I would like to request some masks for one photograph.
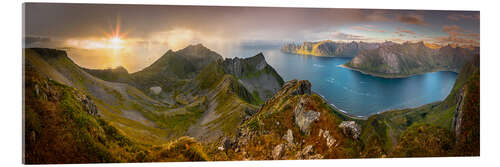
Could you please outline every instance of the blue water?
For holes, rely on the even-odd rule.
[[[233,55],[230,57],[247,57],[252,56],[259,52],[263,52],[267,62],[276,69],[286,82],[291,79],[308,80],[312,83],[312,90],[327,99],[332,104],[338,108],[348,113],[359,116],[366,116],[391,109],[396,109],[414,107],[433,102],[442,100],[448,95],[452,88],[457,77],[457,73],[443,71],[417,75],[407,78],[392,79],[375,77],[340,67],[338,66],[349,61],[352,58],[343,58],[321,57],[281,53],[279,47],[249,48],[247,47],[233,50],[225,55]]]

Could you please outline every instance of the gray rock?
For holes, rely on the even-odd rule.
[[[305,147],[300,151],[296,154],[296,159],[309,159],[309,158],[313,153],[313,147],[312,145],[308,145]]]
[[[288,145],[292,145],[294,144],[293,141],[294,140],[293,133],[291,129],[288,129],[287,132],[283,137],[286,141],[287,139]]]
[[[325,130],[322,135],[322,136],[326,141],[328,147],[330,148],[335,144],[336,140],[336,139],[331,136],[328,130]]]
[[[310,124],[315,121],[319,119],[320,113],[312,110],[305,111],[305,107],[304,109],[305,103],[306,103],[304,98],[301,98],[299,102],[295,108],[294,111],[295,122],[299,127],[302,133],[309,134],[310,132]]]
[[[233,143],[229,137],[224,137],[222,141],[221,142],[221,146],[217,148],[220,149],[218,150],[224,151],[231,148]]]
[[[272,152],[273,159],[277,160],[281,159],[282,155],[283,156],[285,146],[284,144],[280,144],[276,146],[275,147]]]
[[[341,128],[344,135],[348,136],[354,139],[359,139],[361,132],[361,127],[358,125],[353,121],[343,121],[339,126],[339,128]]]
[[[157,95],[161,93],[162,89],[162,88],[158,86],[153,86],[155,87],[150,87],[150,91],[154,94]]]

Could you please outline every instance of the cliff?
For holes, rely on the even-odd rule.
[[[299,45],[291,43],[292,44],[287,44],[281,47],[281,51],[287,53],[299,54],[304,55],[320,56],[343,57],[354,57],[362,50],[368,49],[369,50],[378,48],[381,44],[377,43],[355,42],[355,41],[348,43],[341,42],[337,42],[326,40],[328,41],[310,42],[305,42]]]
[[[428,72],[439,71],[453,71],[458,73],[460,69],[464,64],[473,59],[475,54],[478,54],[479,50],[478,48],[472,49],[467,49],[458,47],[454,48],[449,45],[438,49],[434,49],[427,47],[423,42],[411,43],[407,42],[402,44],[396,44],[388,46],[382,46],[376,49],[360,51],[351,61],[343,65],[348,68],[372,75],[383,77],[405,77],[416,74],[420,74]]]

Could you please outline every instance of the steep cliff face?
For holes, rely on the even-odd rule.
[[[261,107],[257,113],[242,124],[237,135],[221,140],[220,145],[220,150],[213,154],[216,160],[233,159],[310,159],[357,157],[360,147],[358,140],[351,138],[348,134],[344,134],[339,126],[344,120],[333,113],[339,112],[329,107],[328,103],[316,94],[311,93],[311,84],[307,81],[292,80],[285,83],[281,89]]]
[[[252,57],[241,59],[240,58],[226,59],[223,61],[224,73],[230,74],[234,76],[251,92],[256,97],[263,101],[265,101],[271,97],[274,93],[278,91],[284,82],[280,75],[269,65],[267,63],[263,54],[260,53]]]
[[[479,156],[479,57],[478,54],[474,59],[468,62],[460,71],[454,86],[449,95],[443,101],[432,103],[415,108],[389,111],[371,116],[362,125],[361,139],[365,147],[362,152],[362,157],[385,157],[432,156]]]
[[[361,50],[351,61],[343,65],[349,68],[373,75],[385,77],[401,77],[428,72],[445,70],[459,72],[460,68],[467,62],[473,59],[474,55],[478,53],[478,49],[453,48],[450,46],[443,47],[438,49],[433,49],[426,46],[423,42],[411,43],[407,42],[407,43],[382,46],[376,49],[370,50]]]
[[[369,50],[378,48],[381,45],[378,43],[354,42],[347,43],[341,42],[337,42],[326,40],[328,41],[310,42],[305,42],[299,45],[295,44],[287,44],[281,47],[281,51],[287,53],[318,56],[346,57],[353,57],[357,55],[360,51],[365,49]]]

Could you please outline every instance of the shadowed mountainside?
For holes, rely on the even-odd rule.
[[[349,62],[343,65],[345,67],[363,72],[372,75],[383,77],[405,77],[416,74],[420,74],[428,72],[439,71],[453,71],[458,73],[463,66],[470,60],[474,59],[474,55],[479,54],[479,48],[471,48],[451,47],[450,45],[437,49],[433,49],[427,46],[422,42],[413,43],[405,42],[407,43],[382,46],[376,49],[366,50],[361,51]]]

